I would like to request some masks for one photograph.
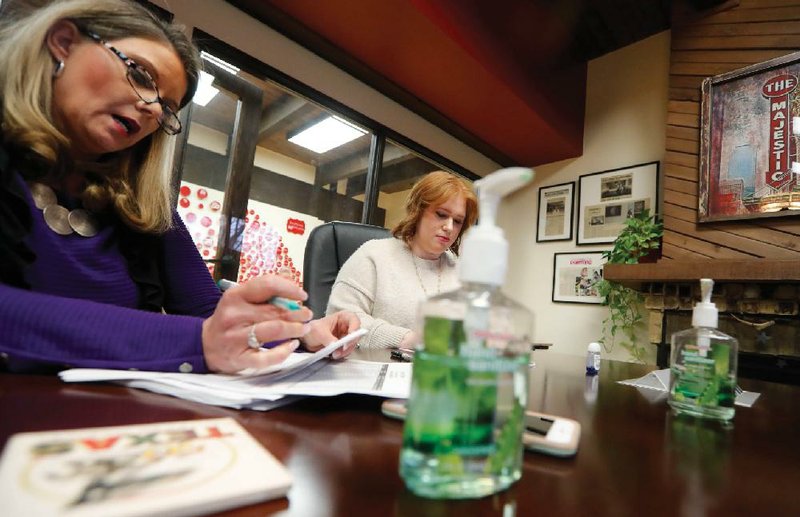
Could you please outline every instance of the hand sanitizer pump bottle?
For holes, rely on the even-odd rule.
[[[501,229],[495,225],[497,205],[502,197],[531,181],[534,172],[526,167],[500,170],[475,183],[480,203],[480,223],[465,233],[459,265],[462,288],[427,299],[419,306],[417,335],[422,338],[415,355],[411,390],[400,458],[400,473],[410,491],[423,497],[455,499],[482,497],[505,489],[521,477],[522,437],[528,392],[528,370],[533,316],[530,311],[501,293],[507,270],[508,244]]]
[[[700,279],[702,300],[694,307],[692,321],[693,328],[674,333],[671,339],[671,377],[668,403],[676,412],[706,418],[727,421],[734,417],[735,388],[737,383],[737,365],[738,343],[736,339],[717,330],[718,320],[718,312],[716,306],[710,301],[713,288],[713,279]]]

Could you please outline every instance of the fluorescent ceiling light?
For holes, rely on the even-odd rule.
[[[200,75],[196,92],[193,99],[193,102],[201,106],[206,106],[210,100],[220,91],[212,85],[214,77],[206,72],[200,70]]]
[[[204,51],[201,51],[201,58],[205,59],[221,68],[234,75],[236,75],[240,70],[239,68],[223,60]]]
[[[205,107],[210,101],[220,91],[212,85],[214,78],[213,76],[204,71],[200,71],[197,90],[193,99],[194,103]],[[240,69],[237,67],[204,51],[201,51],[201,58],[210,62],[229,73],[237,75]]]
[[[299,145],[320,154],[349,142],[367,133],[344,120],[338,117],[328,117],[288,139],[292,143]]]

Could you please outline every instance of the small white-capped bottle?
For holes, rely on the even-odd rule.
[[[596,342],[591,342],[588,346],[587,350],[586,365],[586,375],[598,375],[600,368],[600,363],[601,345]]]
[[[720,420],[731,420],[735,412],[734,404],[736,395],[738,344],[736,339],[717,330],[718,320],[718,311],[711,299],[713,279],[700,279],[702,300],[697,303],[693,311],[692,323],[693,328],[674,333],[671,339],[671,373],[670,390],[668,403],[678,413]]]

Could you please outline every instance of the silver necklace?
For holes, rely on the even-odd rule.
[[[430,297],[421,276],[419,269],[417,265],[416,257],[412,251],[411,253],[412,259],[417,277],[420,285],[426,298]],[[441,291],[441,275],[442,271],[441,256],[438,260],[437,283],[437,287],[435,295],[438,295]]]
[[[74,232],[84,237],[91,237],[97,234],[99,230],[99,225],[95,217],[85,209],[79,208],[70,210],[58,204],[56,195],[52,188],[41,183],[30,183],[29,188],[36,207],[42,210],[45,222],[50,229],[59,235],[70,235]]]

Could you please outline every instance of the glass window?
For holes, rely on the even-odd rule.
[[[317,225],[334,220],[370,223],[390,228],[404,216],[404,202],[412,185],[425,174],[435,170],[455,171],[473,181],[477,176],[340,103],[195,28],[195,39],[203,50],[204,71],[192,106],[180,112],[185,130],[176,141],[175,161],[178,210],[214,277],[243,281],[263,273],[283,274],[302,286],[305,245],[309,234]]]
[[[361,221],[364,208],[363,190],[359,182],[366,173],[372,136],[367,129],[284,88],[203,52],[205,71],[189,116],[187,144],[183,149],[181,180],[178,197],[178,210],[215,278],[234,278],[240,282],[263,273],[283,274],[302,286],[302,267],[307,236],[314,227],[331,220]]]
[[[391,229],[405,217],[405,203],[411,189],[416,182],[428,173],[439,170],[444,170],[460,176],[450,169],[443,166],[391,140],[387,140],[384,149],[378,181],[378,193],[377,208],[370,223]],[[468,183],[470,180],[462,176]]]

